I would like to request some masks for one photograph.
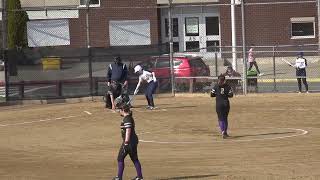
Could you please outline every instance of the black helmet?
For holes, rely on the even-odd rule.
[[[121,60],[120,56],[115,56],[114,59],[114,63],[117,63],[115,64],[121,63],[122,60]]]

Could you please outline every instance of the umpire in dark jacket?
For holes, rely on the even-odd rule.
[[[106,108],[110,108],[115,109],[115,104],[114,100],[119,96],[120,96],[123,90],[123,88],[127,88],[128,81],[127,80],[128,74],[128,70],[126,64],[124,64],[119,56],[115,56],[117,57],[114,57],[114,63],[113,63],[108,66],[107,77],[107,82],[108,90],[106,100]]]

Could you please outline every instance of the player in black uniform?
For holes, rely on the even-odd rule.
[[[136,169],[137,175],[136,177],[131,180],[143,180],[141,164],[138,158],[137,150],[138,142],[138,138],[135,132],[135,124],[130,107],[130,106],[126,104],[122,106],[120,110],[120,114],[124,117],[121,123],[121,133],[123,141],[123,142],[120,148],[117,160],[118,160],[118,175],[112,180],[122,180],[123,173],[124,169],[124,160],[128,153]]]
[[[229,85],[225,83],[225,77],[224,75],[220,75],[218,78],[218,82],[211,91],[211,97],[216,97],[216,110],[218,117],[219,126],[221,130],[222,137],[225,138],[229,137],[228,132],[227,134],[228,126],[228,116],[230,108],[229,98],[233,97],[233,93],[232,89]]]

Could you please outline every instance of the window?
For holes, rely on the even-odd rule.
[[[150,26],[150,21],[148,20],[122,20],[117,21],[109,21],[109,31],[110,45],[113,46],[122,46],[141,45],[150,45],[151,43]]]
[[[219,35],[219,17],[207,17],[205,18],[206,24],[206,35]]]
[[[173,42],[173,52],[179,52],[179,42]],[[168,41],[166,44],[166,48],[167,52],[170,52],[170,45]]]
[[[199,52],[200,51],[199,46],[199,41],[188,41],[190,42],[186,42],[186,51],[193,52]]]
[[[311,38],[315,38],[315,18],[313,17],[303,17],[299,18],[291,18],[291,38],[294,39]]]
[[[185,28],[186,36],[199,36],[199,18],[197,17],[188,17],[186,18],[185,19]]]
[[[173,33],[173,37],[177,37],[179,36],[178,31],[178,18],[172,18],[173,30],[172,29]],[[168,19],[165,19],[165,36],[168,37],[169,35],[169,28],[168,23],[169,25]]]
[[[100,7],[100,0],[90,0],[90,6],[93,7]],[[80,6],[86,6],[87,0],[80,0]]]
[[[59,20],[42,20],[28,21],[27,24],[27,28],[28,46],[31,47],[55,46],[66,45],[70,45],[69,21],[68,19],[67,19],[63,19]]]
[[[219,41],[208,41],[206,42],[207,48],[207,52],[218,52],[219,50],[219,48],[215,46],[219,46]]]

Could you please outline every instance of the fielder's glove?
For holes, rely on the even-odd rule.
[[[210,93],[211,98],[212,97],[216,97],[216,93],[214,89],[212,89]]]

